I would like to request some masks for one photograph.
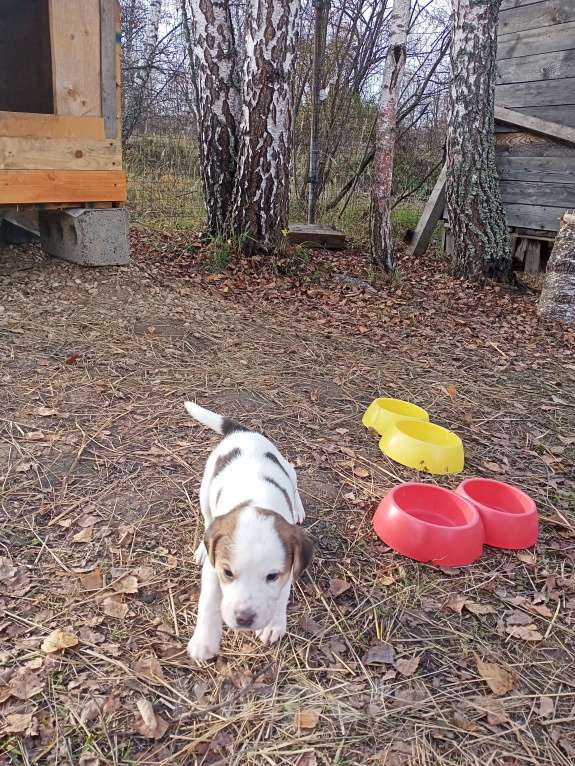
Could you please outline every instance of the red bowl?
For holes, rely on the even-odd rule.
[[[419,562],[428,562],[447,567],[467,565],[477,560],[483,554],[484,532],[480,516],[473,506],[466,499],[446,489],[432,485],[410,482],[398,486],[391,490],[380,503],[374,515],[373,524],[375,532],[385,543],[398,552]]]
[[[463,481],[456,490],[457,494],[472,503],[480,514],[485,530],[485,544],[495,547],[509,549],[522,549],[532,547],[537,542],[538,532],[538,515],[535,503],[529,496],[514,486],[496,480],[481,478],[471,478]]]

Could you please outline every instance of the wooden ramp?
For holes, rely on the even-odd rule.
[[[289,226],[287,238],[290,245],[294,245],[299,244],[307,247],[334,250],[343,250],[346,246],[346,235],[340,230],[328,225],[318,224],[302,224],[296,223]]]

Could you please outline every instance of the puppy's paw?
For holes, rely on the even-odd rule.
[[[285,634],[287,630],[287,625],[285,621],[283,623],[273,624],[269,624],[262,629],[255,632],[257,638],[265,644],[273,644],[280,640]]]
[[[207,550],[204,542],[201,542],[197,548],[194,554],[194,560],[197,565],[202,566],[207,558]]]
[[[293,513],[295,524],[302,524],[304,521],[306,516],[304,508],[301,499],[297,493],[296,494]]]
[[[219,642],[216,642],[203,635],[195,633],[188,643],[187,648],[187,652],[191,659],[197,662],[203,662],[214,658],[219,653]]]

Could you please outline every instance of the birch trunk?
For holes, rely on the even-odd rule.
[[[394,269],[394,257],[391,226],[391,202],[394,156],[397,128],[397,103],[405,63],[407,34],[410,11],[410,0],[394,0],[390,24],[389,44],[386,56],[378,109],[371,201],[371,234],[372,254],[377,263],[388,272]]]
[[[495,161],[494,128],[494,98],[496,67],[497,26],[500,0],[454,0],[454,27],[451,48],[452,79],[447,137],[447,187],[446,191],[449,223],[453,240],[453,270],[456,275],[464,277],[487,276],[498,279],[508,279],[511,274],[511,253]]]
[[[195,108],[198,125],[201,172],[208,231],[213,236],[225,233],[229,227],[237,162],[237,148],[240,111],[240,97],[237,74],[235,41],[229,4],[229,0],[190,0],[191,16],[187,13],[186,0],[181,0],[183,18],[195,91]]]
[[[233,209],[233,225],[236,232],[245,234],[248,238],[247,251],[259,248],[272,249],[277,247],[288,224],[289,169],[293,107],[292,81],[295,68],[296,44],[296,24],[301,0],[250,0],[246,23],[246,58],[243,83],[242,120],[240,135],[240,146]]]
[[[546,269],[545,280],[538,307],[539,313],[543,318],[561,321],[571,324],[575,324],[575,213],[566,213],[562,218],[560,230],[555,240],[552,252]]]

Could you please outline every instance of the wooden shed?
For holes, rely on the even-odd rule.
[[[117,0],[2,0],[2,21],[0,25],[0,209],[13,216],[27,206],[43,208],[118,208],[126,201],[126,178],[122,168],[120,97],[120,8]]]
[[[559,228],[560,219],[566,209],[575,208],[575,0],[502,0],[499,20],[497,65],[498,73],[495,101],[497,162],[508,227],[513,235],[516,259],[523,261],[528,271],[539,270],[542,243],[553,240]],[[446,179],[443,173],[421,218],[411,246],[416,253],[425,250],[432,230],[439,217],[445,219],[443,187]]]

